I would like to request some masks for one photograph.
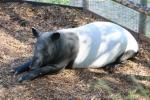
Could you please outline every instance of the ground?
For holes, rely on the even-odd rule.
[[[141,35],[141,38],[139,42],[140,46],[140,50],[137,56],[133,59],[124,64],[122,64],[118,67],[110,71],[106,71],[102,68],[98,69],[67,69],[60,73],[56,75],[48,75],[28,82],[18,83],[16,82],[17,78],[23,75],[25,73],[15,76],[10,72],[11,69],[23,63],[31,58],[34,44],[36,40],[32,35],[31,31],[31,27],[35,27],[42,31],[50,31],[63,28],[74,27],[88,23],[96,20],[105,21],[103,18],[97,18],[93,16],[93,15],[78,9],[73,9],[56,6],[34,6],[30,4],[10,3],[0,3],[0,99],[3,100],[49,100],[53,99],[64,100],[68,99],[72,100],[98,100],[103,99],[108,100],[115,99],[120,100],[125,99],[148,100],[150,99],[150,39],[147,38]],[[136,32],[132,34],[137,35]]]

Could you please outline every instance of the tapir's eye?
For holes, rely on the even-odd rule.
[[[60,38],[60,33],[58,32],[54,32],[53,34],[52,32],[51,38],[52,40],[56,40]]]

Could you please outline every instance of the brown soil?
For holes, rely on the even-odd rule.
[[[64,100],[68,99],[90,100],[109,99],[116,98],[117,100],[123,98],[127,99],[132,98],[140,100],[148,100],[150,97],[150,40],[143,36],[142,35],[140,46],[140,51],[138,55],[134,59],[130,60],[126,63],[121,65],[117,68],[115,68],[111,71],[106,71],[102,69],[79,69],[77,70],[73,69],[71,70],[67,69],[60,73],[56,75],[49,75],[36,79],[32,81],[26,82],[20,84],[16,82],[17,78],[23,75],[23,74],[15,76],[9,72],[10,70],[28,60],[32,56],[33,46],[35,40],[32,36],[31,31],[31,27],[35,27],[42,31],[50,31],[62,28],[74,27],[88,23],[94,21],[99,20],[103,21],[103,18],[97,18],[80,10],[67,8],[56,6],[34,6],[30,4],[10,3],[0,3],[0,100],[49,100],[53,99]]]

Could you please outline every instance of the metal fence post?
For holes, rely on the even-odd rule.
[[[141,13],[139,17],[139,29],[138,27],[139,31],[139,35],[141,34],[145,34],[146,32],[146,19],[147,19],[146,15]],[[141,5],[147,7],[148,0],[140,0]],[[140,38],[141,37],[139,37],[139,38]]]
[[[88,9],[89,7],[89,0],[83,0],[82,5],[84,9]]]

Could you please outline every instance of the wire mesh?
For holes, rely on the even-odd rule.
[[[82,4],[86,1],[88,5],[85,7],[89,10],[112,21],[128,28],[136,32],[139,32],[139,19],[140,21],[139,17],[140,13],[134,10],[122,5],[115,2],[111,0],[35,0],[33,1],[47,2],[57,4],[62,4],[72,6],[81,7],[85,6]],[[150,17],[147,17],[146,23],[147,25],[146,30],[146,34],[150,36]],[[140,0],[129,0],[132,1],[137,4],[138,3],[140,3]],[[150,3],[149,1],[147,6],[150,7]]]
[[[69,3],[70,6],[82,7],[83,1],[84,0],[70,0]]]
[[[137,12],[126,7],[114,2],[110,0],[97,0],[97,2],[93,3],[93,0],[91,0],[89,3],[89,10],[90,10],[110,20],[119,24],[135,31],[136,32],[138,32],[138,22],[139,18],[138,16],[138,12]]]
[[[147,17],[147,22],[146,33],[145,34],[150,37],[150,16]]]
[[[91,11],[112,21],[128,28],[136,32],[139,32],[140,13],[132,9],[117,3],[111,0],[86,0],[88,3],[88,9]],[[150,37],[150,17],[147,17],[146,24],[147,25],[146,30],[146,35],[149,35]],[[71,0],[77,3],[75,4],[79,4],[81,6],[82,4],[80,3],[83,3],[78,1],[84,1],[82,0]],[[140,4],[140,1],[142,0],[129,0],[132,1],[136,4]],[[149,1],[147,6],[150,7],[150,3]]]

